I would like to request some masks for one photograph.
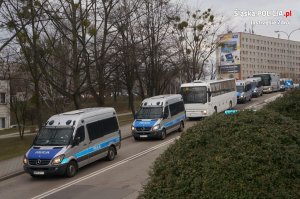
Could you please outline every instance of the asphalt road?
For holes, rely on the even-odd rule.
[[[148,173],[155,159],[171,144],[181,135],[178,131],[168,135],[165,140],[141,141],[136,141],[132,138],[125,139],[122,143],[122,147],[115,160],[110,162],[103,160],[98,161],[81,169],[77,175],[73,178],[56,177],[40,178],[33,178],[27,174],[23,174],[7,180],[0,182],[0,198],[6,199],[15,198],[61,198],[65,199],[72,198],[76,198],[121,199],[132,199],[137,197],[143,186],[147,181],[148,177]],[[237,105],[236,109],[240,110],[265,103],[271,98],[279,93],[267,94],[259,98],[255,98],[249,103]],[[197,121],[187,121],[185,130],[197,123]]]

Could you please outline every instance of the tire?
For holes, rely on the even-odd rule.
[[[161,133],[160,139],[163,140],[166,138],[166,130],[164,128]]]
[[[108,150],[108,151],[106,159],[109,161],[111,161],[115,159],[116,153],[116,149],[112,146],[110,146]]]
[[[141,139],[137,137],[134,137],[135,142],[136,141],[139,141]]]
[[[182,132],[184,127],[184,124],[182,120],[180,123],[179,129],[178,127],[178,132]]]
[[[214,107],[214,113],[217,113],[217,107]]]
[[[233,107],[232,106],[232,101],[230,101],[229,105],[229,109],[230,111]]]
[[[66,177],[70,178],[75,176],[77,172],[78,168],[78,167],[75,161],[70,161],[67,166],[65,176],[66,174]]]

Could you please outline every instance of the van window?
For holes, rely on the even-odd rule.
[[[99,138],[116,131],[119,129],[116,117],[112,117],[110,118],[109,118],[91,123],[87,124],[87,127],[90,140],[98,139]]]
[[[76,132],[75,138],[80,137],[80,142],[84,141],[85,137],[85,131],[84,126],[82,126],[78,128]]]
[[[112,117],[107,119],[102,120],[103,127],[103,131],[105,135],[110,133],[115,132],[119,130],[117,121],[116,117]]]
[[[101,137],[104,136],[102,131],[102,127],[100,126],[102,126],[101,121],[95,121],[97,122],[90,123],[86,125],[87,127],[88,132],[90,140],[93,140]]]
[[[179,113],[184,111],[185,110],[184,107],[184,103],[182,101],[169,105],[171,114],[171,116],[173,116]]]

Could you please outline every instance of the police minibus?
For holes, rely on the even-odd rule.
[[[252,97],[252,89],[251,82],[246,80],[237,80],[236,83],[237,98],[237,102],[240,103],[245,103],[243,102],[251,101]]]
[[[34,141],[32,146],[24,156],[23,160],[24,166],[24,170],[32,176],[39,176],[55,174],[63,175],[64,174],[68,177],[72,177],[76,174],[78,169],[105,156],[109,160],[113,160],[117,154],[117,150],[121,147],[121,134],[118,123],[116,112],[114,108],[88,108],[86,109],[76,110],[52,116],[39,131]]]
[[[162,95],[153,97],[143,100],[141,104],[139,109],[135,115],[135,119],[132,125],[132,134],[135,140],[138,140],[142,138],[154,138],[165,139],[166,135],[171,132],[175,130],[181,131],[184,127],[184,122],[186,118],[184,105],[183,100],[181,95],[177,94],[175,95]]]

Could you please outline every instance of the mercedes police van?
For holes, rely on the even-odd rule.
[[[135,140],[138,140],[142,138],[154,138],[165,139],[167,133],[171,132],[175,130],[181,131],[184,127],[184,122],[186,118],[185,110],[182,96],[178,94],[176,95],[162,95],[153,97],[143,100],[141,104],[139,109],[135,115],[135,120],[132,125],[132,134]]]
[[[32,146],[24,156],[23,160],[24,166],[24,170],[32,176],[39,176],[55,174],[63,175],[64,174],[68,177],[72,177],[76,174],[78,169],[105,156],[109,160],[113,160],[117,154],[117,150],[121,147],[121,134],[118,123],[116,112],[114,108],[88,108],[64,113],[52,116],[39,131],[34,141]]]
[[[243,103],[249,101],[251,101],[252,97],[252,89],[251,82],[246,80],[237,80],[236,83],[237,98],[237,102],[239,103]]]

